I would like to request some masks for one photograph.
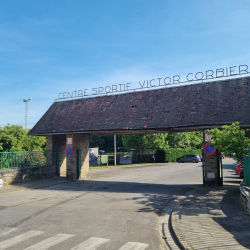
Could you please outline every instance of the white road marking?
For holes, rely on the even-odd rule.
[[[13,237],[7,240],[5,240],[1,242],[0,243],[0,250],[5,249],[12,246],[17,244],[30,238],[44,233],[45,232],[37,231],[29,231],[27,232],[22,234],[15,237]]]
[[[146,244],[145,244],[137,242],[128,242],[128,243],[121,247],[119,250],[143,250],[145,249],[150,245]]]
[[[45,250],[64,241],[72,237],[74,237],[74,235],[64,234],[58,234],[54,236],[40,242],[32,246],[25,249],[26,250],[37,250],[37,249],[41,250]]]
[[[0,230],[0,237],[4,236],[12,232],[17,230],[17,228],[11,228],[7,227]]]
[[[73,248],[70,250],[95,250],[102,245],[107,242],[111,240],[109,239],[99,238],[95,237],[91,237],[91,238],[85,241]]]

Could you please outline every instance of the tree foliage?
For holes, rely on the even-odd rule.
[[[167,134],[163,133],[155,133],[151,134],[139,134],[123,135],[122,140],[124,146],[126,150],[130,151],[132,149],[137,153],[138,153],[142,154],[151,152],[155,150],[156,149],[164,149],[168,148],[168,143],[166,140]]]
[[[133,150],[137,153],[143,154],[145,150],[145,146],[144,135],[142,134],[132,134],[130,135],[123,135],[122,137],[122,141],[124,146],[126,150],[131,151],[129,150]]]
[[[29,136],[27,135],[28,131],[23,128],[22,126],[14,125],[9,125],[9,124],[3,128],[4,129],[0,128],[0,152],[21,151],[41,150],[45,150],[46,144],[46,142],[45,137],[41,136],[42,137],[34,136]]]
[[[202,148],[203,138],[203,133],[199,131],[195,132],[183,132],[169,133],[166,139],[167,140],[170,147],[173,148],[194,148],[198,149]]]
[[[158,162],[164,163],[166,159],[165,160],[166,156],[166,153],[164,149],[157,149],[155,153],[155,158],[157,163]]]
[[[233,155],[233,158],[238,161],[243,159],[243,154],[248,154],[248,148],[250,143],[249,139],[245,137],[245,131],[240,129],[239,122],[237,122],[230,125],[226,125],[222,126],[222,130],[216,128],[208,130],[208,132],[212,133],[214,141],[211,142],[211,144],[222,152],[227,152]]]
[[[122,139],[124,147],[128,150],[132,149],[138,153],[148,153],[148,151],[152,151],[157,149],[161,149],[166,150],[170,148],[188,148],[201,149],[203,141],[203,136],[202,132],[182,132],[180,133],[161,133],[145,134],[123,135]]]
[[[114,136],[112,135],[102,135],[98,136],[90,136],[89,143],[89,147],[91,148],[95,147],[99,147],[100,150],[104,150],[106,152],[113,152],[114,150]],[[120,150],[124,151],[121,149],[123,148],[122,139],[122,135],[117,135],[116,138],[116,144],[118,151]]]

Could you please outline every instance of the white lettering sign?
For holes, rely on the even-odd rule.
[[[209,81],[218,78],[228,77],[232,77],[238,75],[250,74],[247,64],[237,66],[233,66],[226,68],[221,68],[210,70],[188,73],[185,78],[181,77],[180,75],[168,76],[164,76],[156,78],[150,79],[142,79],[135,85],[131,82],[123,83],[112,85],[100,87],[95,87],[91,89],[84,89],[62,92],[58,94],[58,100],[72,98],[82,98],[90,96],[101,95],[105,95],[116,94],[120,92],[128,91],[130,92],[136,91],[140,91],[149,88],[165,88],[171,85],[180,84],[190,83],[198,81],[204,82],[205,81]]]

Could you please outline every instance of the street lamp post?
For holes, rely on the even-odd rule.
[[[32,98],[28,98],[30,99],[25,100],[27,99],[23,99],[23,102],[25,102],[25,128],[27,131],[28,117],[28,103],[31,99],[32,101]]]

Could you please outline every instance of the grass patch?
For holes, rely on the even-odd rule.
[[[116,165],[116,168],[123,167],[136,167],[138,166],[151,165],[155,163],[141,163],[139,164],[134,164],[120,165]],[[107,166],[105,165],[101,165],[103,166],[91,166],[90,165],[89,170],[101,169],[105,169],[106,168],[107,170]],[[114,165],[109,165],[108,168],[115,168]]]

